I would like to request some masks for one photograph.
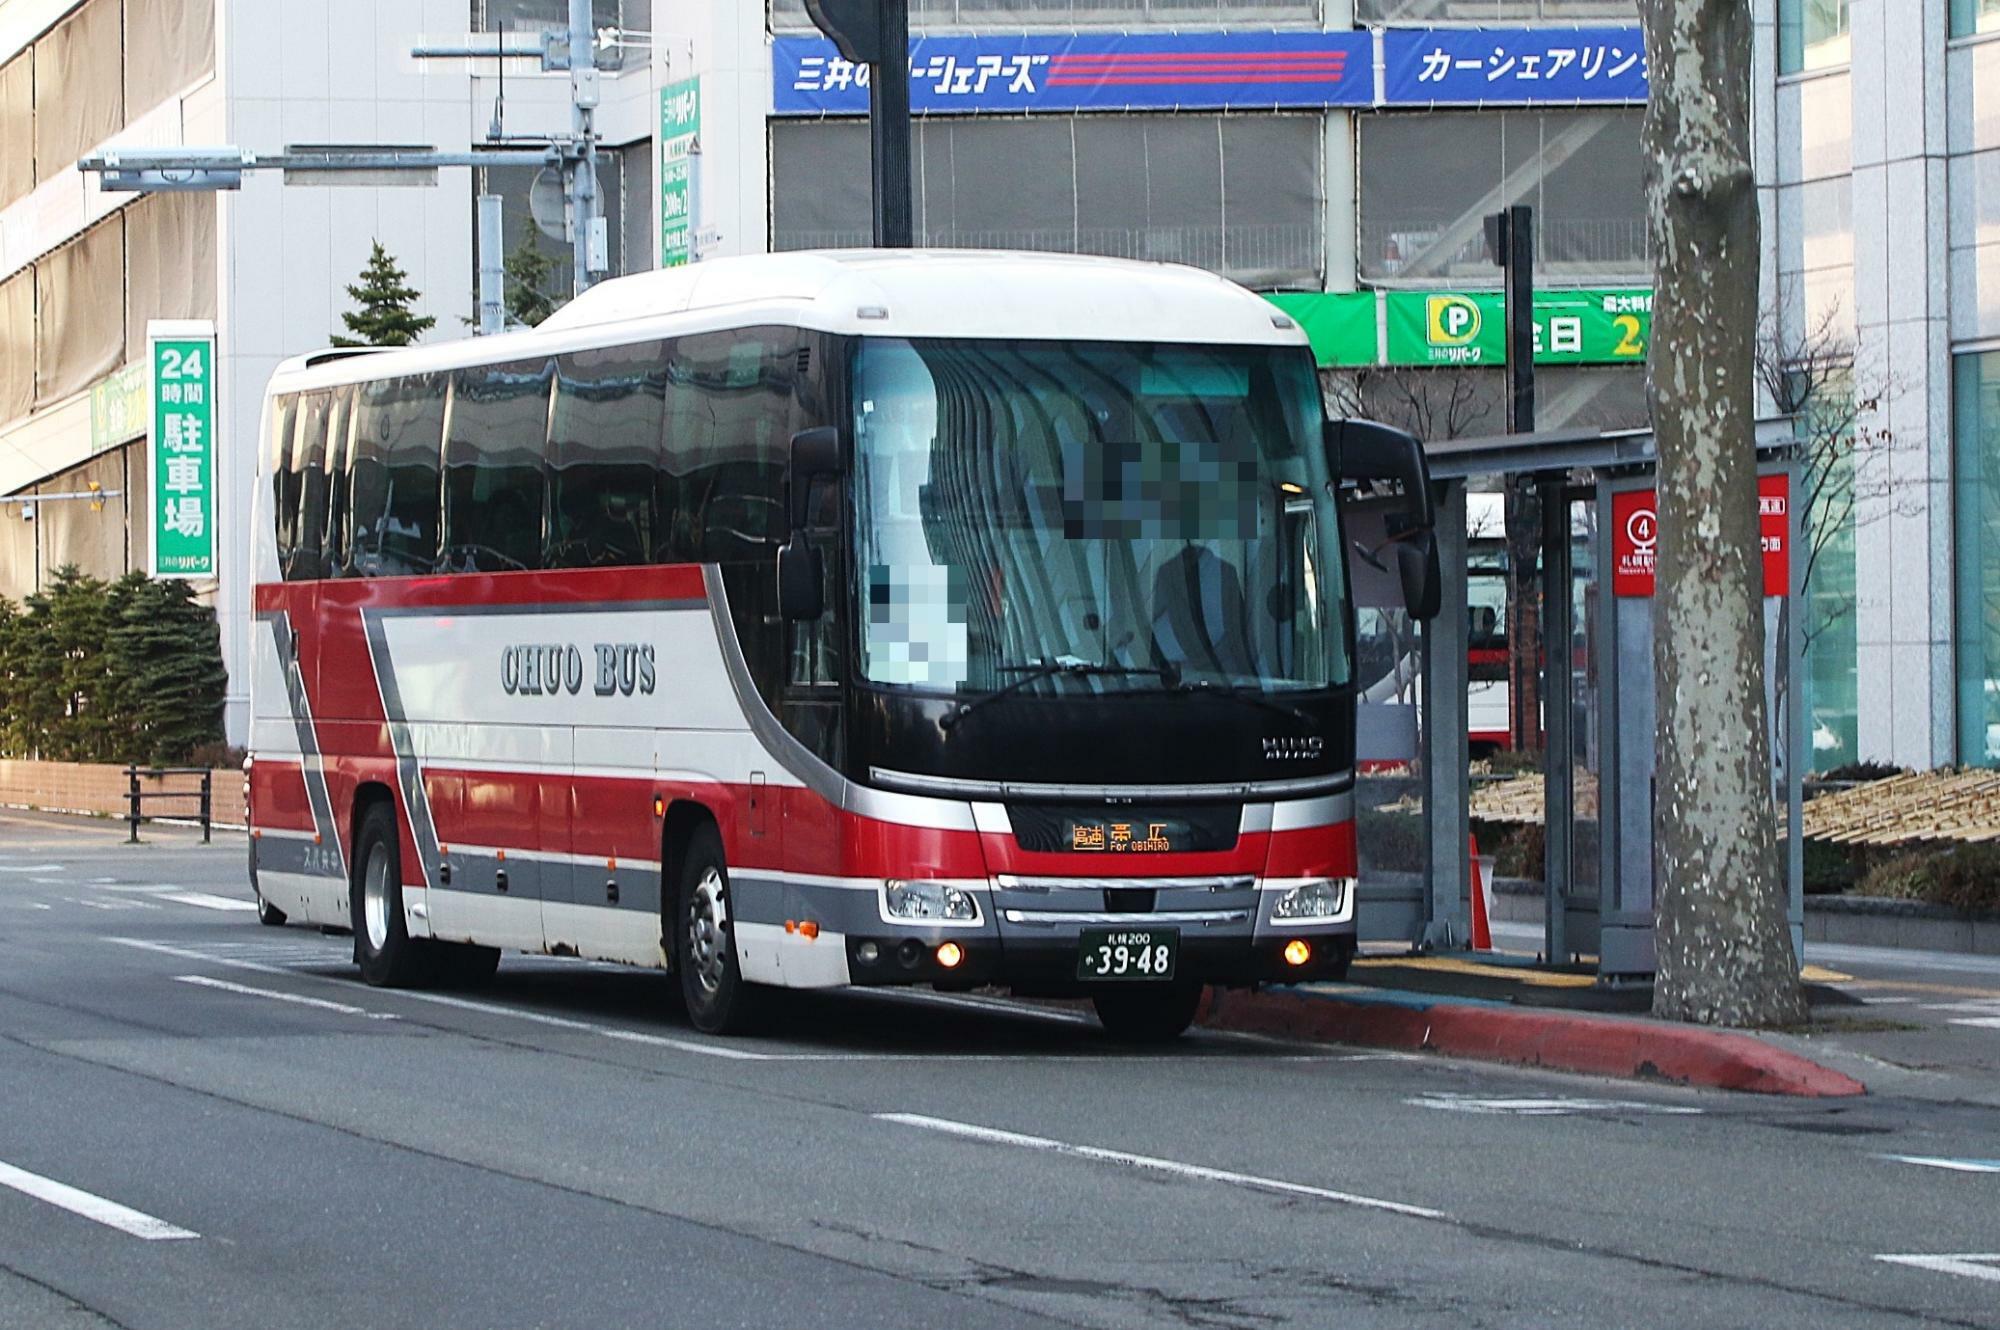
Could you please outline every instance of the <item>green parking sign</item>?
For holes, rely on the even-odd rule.
[[[666,85],[659,91],[659,156],[660,266],[679,266],[693,259],[693,156],[700,127],[700,81],[698,76]]]
[[[152,320],[148,325],[151,419],[151,459],[153,514],[150,570],[153,577],[212,578],[216,572],[215,512],[214,365],[215,336],[212,323]]]

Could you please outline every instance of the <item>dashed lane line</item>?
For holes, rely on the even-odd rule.
[[[1184,1162],[1012,1132],[959,1121],[909,1113],[874,1113],[875,1120],[977,1141],[1075,1157],[1140,1170],[1289,1196],[1303,1197],[1423,1219],[1454,1222],[1446,1212],[1415,1205]]]
[[[1877,1254],[1874,1259],[1882,1262],[1901,1265],[1996,1283],[2000,1283],[2000,1253],[1962,1253],[1958,1254]]]
[[[1569,1116],[1588,1113],[1639,1113],[1669,1115],[1702,1115],[1705,1110],[1697,1107],[1624,1100],[1571,1097],[1528,1098],[1524,1097],[1495,1098],[1436,1092],[1403,1100],[1409,1106],[1479,1115],[1522,1116]]]
[[[220,911],[254,911],[258,908],[254,902],[197,891],[179,891],[160,894],[160,898],[182,904]]]
[[[1879,1157],[1887,1160],[1943,1170],[1981,1174],[2000,1174],[2000,1159],[1974,1159],[1918,1156],[1895,1154],[1884,1154]]]
[[[392,1013],[374,1011],[354,1005],[250,986],[198,975],[175,975],[176,982],[204,987],[246,996],[253,996],[343,1014],[378,1020],[395,1020],[400,1018]]]
[[[199,1238],[199,1234],[110,1200],[40,1175],[0,1162],[0,1185],[143,1240],[176,1240]]]

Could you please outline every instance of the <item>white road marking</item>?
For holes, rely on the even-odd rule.
[[[244,995],[261,997],[288,1003],[379,1020],[394,1020],[399,1018],[391,1013],[377,1012],[349,1004],[243,985],[199,975],[175,976],[175,981]]]
[[[0,872],[8,873],[29,874],[67,871],[65,865],[54,863],[45,863],[29,865],[0,865]]]
[[[1871,1006],[1905,1004],[1914,1003],[1917,999],[1907,996],[1892,996],[1890,997],[1870,997],[1862,999],[1864,1005]]]
[[[776,1055],[644,1033],[452,996],[403,989],[394,991],[396,998],[514,1018],[551,1027],[590,1033],[614,1040],[658,1046],[731,1060],[766,1061],[778,1059]],[[325,978],[305,972],[231,957],[221,957],[141,939],[113,938],[113,942],[158,953],[260,973],[316,979]]]
[[[1086,1145],[1081,1145],[917,1114],[881,1113],[873,1115],[877,1120],[985,1142],[1072,1156],[1148,1171],[1286,1195],[1300,1196],[1425,1219],[1451,1221],[1451,1217],[1443,1211],[1293,1182]]]
[[[36,1174],[0,1162],[0,1185],[22,1193],[101,1224],[145,1240],[171,1240],[199,1238],[199,1234],[101,1197]]]
[[[1700,1115],[1705,1111],[1698,1107],[1669,1105],[1636,1101],[1564,1097],[1546,1098],[1488,1098],[1438,1092],[1403,1100],[1406,1105],[1480,1115],[1560,1116],[1594,1112],[1635,1112],[1675,1115]]]
[[[64,899],[73,904],[103,911],[150,910],[160,908],[149,902],[133,900],[117,899],[104,900],[66,897]]]
[[[162,893],[161,898],[183,904],[215,910],[232,911],[255,911],[257,907],[254,902],[197,891]]]
[[[1955,1018],[1949,1021],[1951,1025],[2000,1030],[2000,1016],[1976,1018]]]
[[[1966,1254],[1878,1254],[1876,1260],[1991,1282],[2000,1283],[2000,1253],[1970,1253]]]
[[[1986,1174],[2000,1174],[2000,1160],[1982,1159],[1965,1159],[1887,1154],[1878,1157],[1893,1161],[1953,1171]]]

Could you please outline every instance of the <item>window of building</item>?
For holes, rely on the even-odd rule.
[[[1779,72],[1785,74],[1845,64],[1850,60],[1850,0],[1779,0],[1778,26]]]
[[[2000,31],[2000,0],[1951,0],[1951,36],[1956,37],[1996,31]]]
[[[1553,21],[1574,22],[1596,21],[1637,22],[1638,15],[1637,0],[1355,0],[1356,24],[1484,23]]]
[[[121,12],[119,0],[89,0],[35,42],[34,135],[35,179],[47,181],[126,123],[121,60]],[[19,151],[18,145],[9,142],[8,152]]]
[[[1321,18],[1321,0],[909,0],[909,21],[912,30],[1022,26],[1109,26],[1140,30],[1211,26],[1222,27],[1277,23],[1317,25]],[[802,0],[770,0],[769,15],[774,32],[810,32],[815,31]],[[1554,5],[1566,0],[1547,0]]]
[[[568,28],[568,0],[472,0],[470,12],[474,32],[530,33],[566,33]],[[652,0],[592,0],[592,25],[598,32],[612,28],[650,38],[652,27]],[[636,40],[630,45],[623,44],[599,53],[598,66],[604,69],[645,68],[650,60],[650,48]]]
[[[31,268],[0,282],[0,424],[29,413],[34,403],[35,324],[35,280]]]
[[[125,356],[125,215],[120,211],[98,223],[76,239],[36,261],[33,266],[36,294],[35,407],[43,408],[87,388],[93,381],[119,367]]]
[[[1090,253],[1193,264],[1261,289],[1319,289],[1324,266],[1320,115],[1037,116],[1024,119],[930,117],[916,125],[916,222],[920,244]],[[867,125],[856,121],[775,122],[771,127],[774,250],[866,245],[871,236]]]
[[[455,372],[446,422],[444,504],[440,570],[501,572],[534,569],[540,564],[543,549],[545,468],[553,362],[545,359],[469,368]]]
[[[0,210],[31,192],[36,182],[34,154],[17,145],[32,145],[34,104],[33,92],[34,54],[32,46],[0,67],[0,143],[16,145],[0,155]]]
[[[1967,765],[2000,765],[2000,351],[1957,356],[1954,365],[1955,530],[1959,760]]]
[[[1503,206],[1520,203],[1534,207],[1537,281],[1648,276],[1640,110],[1386,113],[1357,116],[1359,167],[1359,273],[1364,279],[1411,286],[1497,282],[1497,272],[1485,248],[1483,217]]]
[[[552,264],[545,292],[559,305],[572,297],[574,286],[574,248],[568,240],[542,232],[536,223],[530,199],[538,177],[547,174],[545,189],[553,188],[557,217],[561,211],[561,174],[545,167],[483,167],[475,170],[475,195],[489,193],[501,196],[503,245],[509,257],[528,243]],[[644,189],[650,187],[650,139],[633,150],[599,150],[598,177],[600,204],[607,221],[609,277],[651,267],[650,227],[652,214],[650,198],[628,193],[624,168],[636,157],[647,161]],[[625,267],[625,246],[634,235],[646,243],[637,257],[637,268]],[[470,219],[473,232],[473,285],[476,290],[479,261],[476,209]],[[630,226],[626,221],[629,206],[640,210]]]
[[[439,465],[449,374],[436,373],[362,384],[352,447],[352,570],[356,575],[385,576],[430,573],[436,564],[440,506]]]
[[[124,0],[125,101],[128,114],[136,117],[179,93],[214,68],[214,0]]]

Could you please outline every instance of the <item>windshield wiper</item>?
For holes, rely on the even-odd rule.
[[[988,694],[964,703],[940,720],[941,728],[948,730],[979,709],[1042,680],[1062,675],[1079,677],[1151,675],[1172,683],[1177,677],[1167,670],[1154,667],[1113,665],[1093,662],[1074,657],[1059,656],[1028,663],[999,666],[1000,673],[1020,673],[1021,677]]]
[[[1274,700],[1260,693],[1243,690],[1235,685],[1208,680],[1181,679],[1169,682],[1168,691],[1180,695],[1200,694],[1224,697],[1277,714],[1302,724],[1311,725],[1314,719],[1301,709]]]

